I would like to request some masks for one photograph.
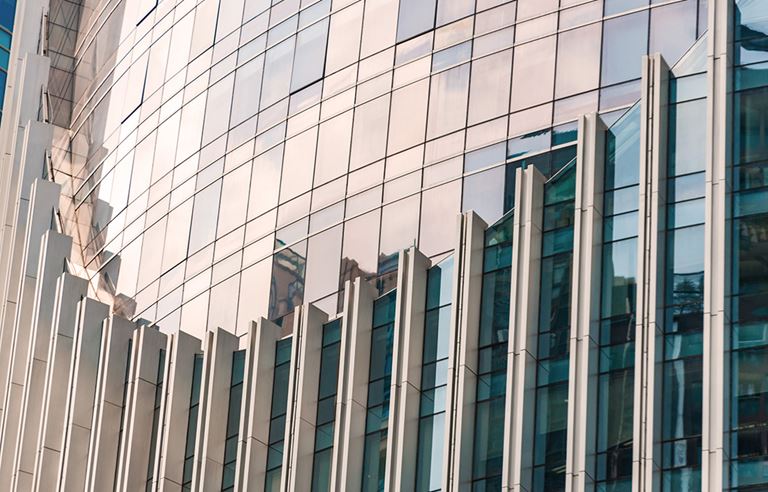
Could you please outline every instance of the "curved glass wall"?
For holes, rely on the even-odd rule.
[[[335,312],[344,280],[360,275],[373,279],[390,274],[397,250],[413,245],[438,262],[453,249],[453,230],[442,226],[442,218],[471,208],[491,224],[511,208],[512,176],[504,164],[526,153],[549,152],[572,133],[577,114],[627,107],[639,96],[640,55],[660,50],[670,62],[676,60],[701,32],[707,4],[698,0],[617,2],[561,0],[284,0],[273,2],[265,0],[114,0],[107,9],[94,1],[83,2],[74,13],[60,0],[51,4],[51,112],[54,123],[67,130],[53,153],[54,165],[72,201],[65,208],[65,232],[76,238],[73,257],[92,281],[93,293],[113,304],[117,313],[154,321],[170,332],[180,327],[196,335],[211,325],[237,333],[245,332],[247,321],[262,316],[280,320],[302,302],[315,302],[328,312]]]

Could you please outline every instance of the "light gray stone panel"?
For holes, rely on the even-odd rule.
[[[288,477],[284,488],[301,492],[310,492],[311,486],[316,426],[316,419],[323,336],[323,326],[328,320],[328,315],[310,303],[301,308],[301,332],[297,371],[297,379],[293,417],[290,422],[292,432],[289,439],[291,443],[288,466]]]
[[[64,272],[58,280],[57,298],[55,311],[54,328],[49,337],[47,361],[40,361],[45,367],[46,371],[42,399],[39,406],[33,401],[29,401],[26,415],[27,421],[22,435],[21,470],[25,465],[25,460],[32,458],[34,462],[34,473],[33,486],[35,490],[54,490],[59,480],[58,473],[58,459],[63,446],[65,412],[61,411],[66,405],[76,328],[80,314],[80,302],[87,293],[87,281]],[[35,448],[32,446],[34,435],[30,419],[35,411],[41,411],[41,419]],[[42,336],[38,331],[37,336]]]
[[[124,400],[124,389],[127,371],[130,382],[129,354],[132,362],[135,357],[135,349],[128,350],[136,327],[135,323],[113,315],[108,321],[102,340],[100,354],[100,364],[97,379],[97,389],[89,449],[89,460],[87,470],[87,491],[112,490],[115,486],[121,429]]]
[[[57,463],[51,464],[47,459],[41,460],[40,467],[57,466],[58,490],[85,490],[85,484],[89,445],[94,412],[101,344],[109,313],[109,306],[86,297],[80,304],[74,349],[70,363],[71,367],[67,384],[67,400],[63,406],[64,412],[64,425],[63,446]]]
[[[182,331],[169,336],[169,375],[164,392],[163,413],[163,438],[161,452],[158,456],[158,469],[155,474],[157,478],[157,490],[165,492],[180,492],[183,479],[183,471],[192,387],[195,355],[201,353],[201,341]]]

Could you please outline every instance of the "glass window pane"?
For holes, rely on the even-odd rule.
[[[642,61],[641,57],[647,54],[648,32],[648,11],[644,11],[604,21],[604,30],[601,80],[603,85],[611,85],[640,77]]]
[[[469,81],[470,65],[464,64],[458,67],[442,72],[432,77],[431,83],[427,138],[433,138],[460,129],[466,125],[467,98]]]
[[[515,111],[537,105],[551,100],[553,95],[555,56],[556,36],[551,36],[546,38],[521,45],[515,48],[512,84],[511,111]]]
[[[559,35],[556,82],[555,94],[557,98],[563,97],[591,90],[598,87],[600,74],[600,51],[602,30],[601,25],[598,23],[582,28],[564,32]]]
[[[512,49],[503,52],[473,61],[470,92],[469,125],[484,121],[506,113],[509,100],[512,64]]]
[[[436,0],[400,0],[397,34],[397,43],[409,39],[434,27]]]

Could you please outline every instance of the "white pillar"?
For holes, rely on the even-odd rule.
[[[727,171],[732,164],[732,72],[733,2],[729,0],[711,0],[708,7],[707,72],[707,126],[705,203],[704,286],[702,449],[702,487],[706,490],[721,490],[729,485],[728,463],[730,450],[724,437],[730,426],[730,332],[731,322],[729,305],[725,302],[730,294],[731,258],[730,228]]]
[[[67,401],[63,407],[65,414],[64,421],[65,425],[62,451],[58,463],[57,476],[59,480],[58,490],[85,490],[89,445],[93,420],[102,337],[109,312],[109,306],[86,297],[79,305],[79,317],[73,354],[67,387]],[[47,462],[43,462],[40,466],[47,466]]]
[[[127,379],[129,348],[136,325],[123,318],[113,316],[107,321],[101,344],[96,397],[88,456],[87,477],[86,489],[95,491],[112,490],[115,485],[118,455],[118,446],[124,400],[124,386]],[[134,358],[135,348],[130,351],[130,357]]]
[[[208,333],[204,350],[203,377],[201,383],[200,413],[198,417],[197,443],[195,450],[195,460],[192,486],[192,490],[215,490],[221,488],[223,468],[224,447],[225,443],[232,369],[233,353],[239,349],[238,337],[220,328],[216,330]]]
[[[635,352],[635,399],[633,453],[633,491],[657,491],[660,486],[661,454],[659,444],[661,436],[661,422],[659,418],[661,406],[661,368],[663,353],[657,352],[658,339],[663,337],[663,311],[659,313],[659,307],[663,302],[664,272],[664,247],[666,164],[667,135],[668,87],[669,69],[660,54],[643,57],[641,105],[638,243],[638,279]]]
[[[293,417],[290,422],[292,431],[287,442],[291,442],[289,461],[287,467],[287,479],[284,484],[286,490],[294,490],[300,492],[309,492],[311,487],[315,439],[319,377],[321,369],[321,361],[323,334],[323,326],[328,320],[328,315],[310,303],[301,308],[301,332],[297,370],[297,379]]]
[[[183,470],[185,459],[186,443],[195,359],[196,355],[201,353],[201,340],[180,331],[169,336],[168,351],[166,356],[169,364],[168,376],[164,390],[162,443],[161,452],[158,457],[157,469],[154,475],[157,481],[157,490],[164,492],[180,492],[183,481]]]
[[[532,470],[531,449],[534,437],[534,410],[535,406],[536,352],[538,333],[538,315],[542,230],[544,177],[535,167],[531,166],[524,170],[517,169],[517,191],[515,199],[515,209],[512,254],[509,335],[504,438],[504,453],[502,481],[502,490],[526,491],[531,489]]]
[[[14,264],[20,268],[18,290],[15,298],[18,304],[15,310],[6,310],[7,316],[3,320],[0,338],[0,392],[2,396],[2,412],[0,424],[0,435],[4,436],[0,444],[0,481],[12,482],[16,440],[19,432],[20,415],[26,366],[32,327],[41,315],[43,321],[50,320],[52,316],[56,277],[63,271],[64,258],[70,253],[61,254],[62,245],[58,245],[58,240],[67,241],[59,235],[43,237],[50,228],[52,215],[58,203],[60,187],[54,183],[37,180],[33,184],[27,222],[22,244],[18,245],[23,251],[22,262]],[[52,253],[47,255],[47,244],[56,238],[56,246],[52,243]]]
[[[344,371],[344,394],[339,394],[339,398],[344,398],[344,415],[336,422],[343,427],[342,439],[334,442],[334,449],[338,449],[342,452],[339,474],[334,476],[330,490],[338,490],[344,487],[348,490],[359,490],[362,485],[362,474],[367,403],[369,369],[372,327],[373,303],[376,296],[375,289],[362,278],[357,278],[353,283],[355,293],[351,315],[344,318],[348,339],[345,355],[342,359]]]
[[[593,488],[595,463],[595,416],[597,412],[597,383],[599,335],[602,243],[605,127],[598,115],[594,113],[579,119],[574,226],[574,243],[571,291],[571,331],[570,338],[568,431],[566,465],[566,492],[585,492]]]
[[[487,224],[473,212],[468,212],[458,218],[455,252],[451,316],[452,328],[449,339],[451,350],[448,363],[449,381],[446,393],[446,431],[444,457],[446,463],[443,481],[443,490],[450,491],[469,490],[472,474],[476,390],[477,382],[477,352],[479,336],[480,307],[483,271],[484,235]]]
[[[59,481],[58,464],[63,445],[65,419],[65,413],[61,410],[66,407],[75,336],[81,313],[80,302],[87,294],[87,281],[64,272],[58,280],[56,313],[53,330],[49,339],[44,390],[39,404],[41,413],[40,431],[35,448],[31,446],[29,429],[25,429],[27,436],[22,446],[28,446],[27,453],[33,453],[34,465],[34,490],[45,491],[54,490]]]
[[[156,390],[161,351],[166,349],[167,337],[155,327],[145,325],[138,329],[134,335],[132,364],[133,368],[126,400],[127,408],[120,453],[121,457],[118,473],[118,483],[117,490],[124,490],[128,491],[139,490],[146,487],[152,447],[159,449],[162,414],[158,416],[158,427],[157,438],[153,443],[152,436]],[[167,381],[166,370],[168,361],[165,357],[162,369],[163,381]]]
[[[389,443],[387,457],[387,467],[389,490],[407,489],[414,486],[416,477],[422,366],[426,302],[427,274],[430,263],[428,258],[413,247],[409,250],[400,252],[401,266],[398,272],[398,286],[393,349],[393,385],[391,393],[394,397],[391,403],[390,422],[391,443]]]
[[[340,347],[334,430],[330,477],[330,490],[337,490],[345,482],[342,474],[343,462],[345,458],[346,442],[346,429],[344,423],[347,413],[347,405],[346,396],[353,381],[349,372],[349,360],[352,347],[350,340],[352,333],[352,319],[357,292],[352,282],[348,280],[345,283],[343,304],[341,314]]]
[[[276,350],[276,344],[282,337],[282,328],[268,320],[262,318],[252,324],[247,335],[247,346],[241,423],[239,434],[238,453],[238,470],[235,486],[235,490],[263,490],[265,485],[267,458],[268,450]],[[300,315],[295,317],[294,336],[300,319]],[[295,364],[295,357],[291,356],[291,365]],[[283,460],[284,466],[287,458],[284,452]],[[296,347],[292,344],[292,354]],[[291,391],[287,393],[290,401]]]

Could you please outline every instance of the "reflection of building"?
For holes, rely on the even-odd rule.
[[[9,56],[0,139],[0,475],[8,490],[342,490],[495,491],[754,490],[768,487],[764,382],[768,365],[768,152],[767,3],[763,0],[661,1],[487,0],[18,0]],[[2,33],[8,0],[0,0],[0,77],[4,77]]]

